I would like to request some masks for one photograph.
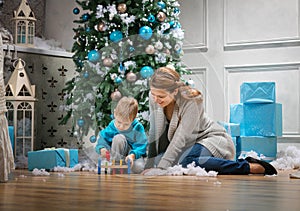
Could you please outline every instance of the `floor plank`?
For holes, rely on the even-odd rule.
[[[8,183],[0,183],[0,210],[95,210],[204,210],[222,210],[226,211],[239,210],[244,211],[251,210],[294,211],[300,211],[300,179],[289,179],[289,172],[279,172],[279,175],[275,177],[270,177],[259,175],[251,175],[237,176],[237,175],[210,177],[182,176],[155,176],[149,177],[138,175],[129,175],[125,174],[121,175],[99,175],[93,172],[76,172],[64,173],[50,172],[50,176],[35,176],[30,172],[26,170],[15,170],[12,177]]]

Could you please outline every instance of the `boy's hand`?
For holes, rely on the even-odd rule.
[[[105,148],[101,148],[100,153],[101,158],[106,158],[106,152],[109,151]]]
[[[128,161],[129,159],[130,161],[131,167],[133,164],[134,159],[135,161],[135,154],[132,154],[128,155],[125,159],[126,164]]]

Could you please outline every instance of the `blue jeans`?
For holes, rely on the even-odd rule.
[[[192,148],[185,152],[188,154],[178,163],[182,165],[182,167],[187,167],[187,165],[195,161],[195,165],[205,169],[207,171],[214,171],[218,172],[219,175],[229,174],[236,175],[246,175],[250,173],[250,168],[249,164],[246,160],[242,159],[238,159],[237,161],[228,160],[220,158],[214,157],[211,153],[207,148],[200,144],[195,144]]]

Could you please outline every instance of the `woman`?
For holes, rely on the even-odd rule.
[[[270,175],[277,174],[276,169],[266,162],[249,157],[245,159],[241,159],[237,161],[233,161],[234,155],[234,146],[230,136],[226,133],[225,129],[208,118],[204,111],[202,94],[197,90],[191,88],[180,81],[180,75],[173,69],[166,67],[161,67],[155,71],[154,75],[150,78],[150,120],[149,143],[148,159],[145,168],[147,169],[141,174],[148,175],[154,175],[158,168],[162,169],[166,169],[179,163],[184,167],[193,162],[208,171],[212,170],[216,171],[220,174],[266,174]],[[156,165],[156,169],[152,167]]]

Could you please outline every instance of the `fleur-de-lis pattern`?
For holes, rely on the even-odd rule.
[[[67,125],[60,125],[59,123],[64,116],[65,112],[60,109],[64,104],[64,97],[66,94],[63,90],[67,81],[71,80],[75,73],[75,66],[71,57],[68,58],[50,55],[42,55],[26,53],[19,51],[18,56],[24,60],[28,64],[25,69],[32,85],[35,85],[36,89],[36,96],[37,100],[35,106],[35,133],[34,150],[39,150],[50,147],[59,147],[72,148],[77,147],[77,140],[76,136],[70,135],[71,125],[71,121],[69,121]],[[5,80],[6,83],[10,77],[7,77]]]

